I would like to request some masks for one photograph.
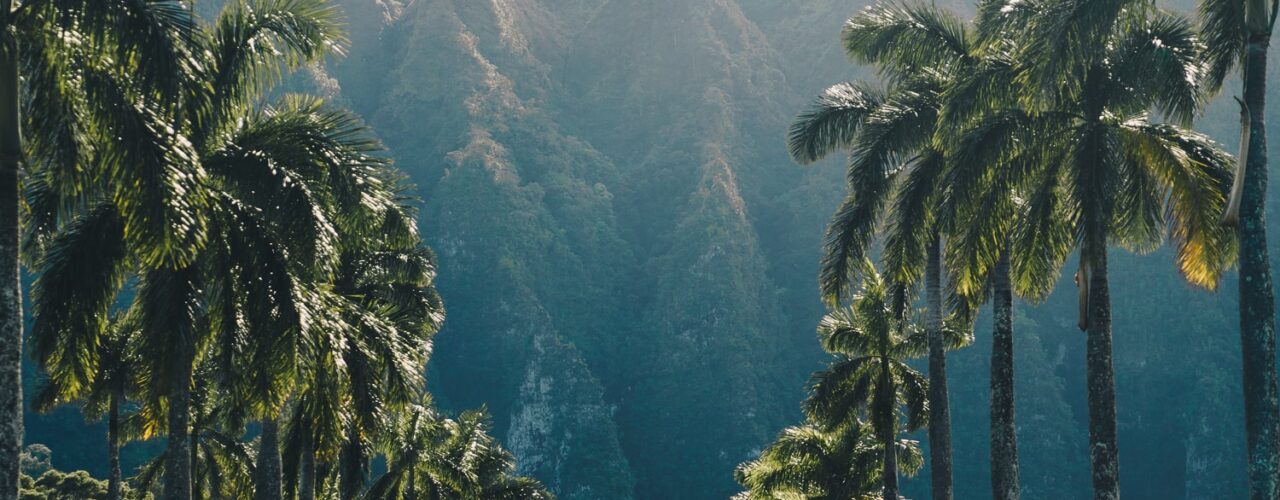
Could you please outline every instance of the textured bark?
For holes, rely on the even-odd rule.
[[[118,394],[112,396],[109,406],[108,425],[108,450],[109,454],[108,500],[120,500],[122,496],[122,478],[119,449],[119,404],[122,397]]]
[[[302,433],[303,442],[301,443],[302,453],[300,461],[300,474],[298,490],[298,500],[315,500],[316,460],[315,451],[311,433],[304,429]]]
[[[191,496],[192,500],[203,500],[203,479],[201,475],[201,470],[199,466],[199,437],[202,429],[200,420],[198,416],[192,419],[191,431],[188,436],[190,443],[188,448],[190,456],[189,460],[191,472]]]
[[[1020,493],[1015,416],[1014,364],[1012,310],[1012,293],[1009,254],[1005,251],[992,274],[994,319],[990,386],[992,491],[994,500],[1011,500],[1019,498]]]
[[[163,482],[163,500],[192,500],[192,471],[190,429],[190,384],[192,373],[192,357],[185,352],[173,359],[176,380],[169,381],[168,437]],[[181,350],[190,352],[191,346],[184,346]],[[183,342],[187,339],[179,339],[178,342]]]
[[[263,420],[255,471],[255,487],[254,500],[280,500],[282,496],[282,461],[279,444],[279,421],[273,418]]]
[[[895,412],[893,406],[894,397],[889,363],[887,359],[881,361],[880,399],[887,403],[888,411],[876,416],[880,423],[878,430],[884,447],[883,478],[883,498],[897,500],[899,496],[898,471],[897,462]]]
[[[1089,281],[1089,311],[1087,337],[1087,372],[1090,439],[1091,445],[1092,480],[1095,500],[1119,500],[1119,466],[1117,441],[1116,397],[1112,353],[1111,308],[1109,290],[1106,236],[1100,231],[1095,231],[1095,238],[1085,238],[1094,242],[1085,245],[1083,258],[1090,258],[1091,275]]]
[[[0,54],[0,151],[0,500],[16,499],[18,494],[20,453],[23,439],[22,387],[21,381],[22,315],[18,236],[19,230],[19,172],[22,155],[20,123],[18,62],[17,43],[8,39]],[[12,8],[12,0],[0,0],[0,12],[9,13]]]
[[[926,271],[927,330],[929,349],[929,394],[930,410],[928,431],[930,451],[932,494],[933,500],[951,500],[953,496],[953,475],[951,429],[951,422],[949,410],[949,396],[946,367],[946,350],[942,332],[943,320],[941,246],[940,237],[935,234],[928,247]]]
[[[1268,178],[1268,168],[1265,119],[1266,66],[1270,30],[1266,35],[1252,35],[1246,48],[1244,101],[1249,114],[1250,142],[1237,229],[1240,245],[1240,318],[1250,495],[1252,499],[1277,499],[1277,476],[1280,472],[1280,404],[1277,397],[1277,386],[1275,332],[1275,301],[1267,243],[1265,209]]]

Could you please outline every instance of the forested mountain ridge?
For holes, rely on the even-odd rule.
[[[795,235],[816,245],[824,202],[805,215],[762,207],[799,185],[806,172],[782,168],[786,157],[773,145],[792,105],[771,100],[789,94],[767,39],[733,2],[418,2],[352,17],[357,38],[351,55],[331,68],[345,96],[369,119],[424,191],[430,243],[442,256],[441,288],[453,313],[439,340],[430,376],[441,398],[464,407],[488,404],[525,469],[551,482],[563,497],[623,498],[633,482],[644,499],[682,493],[688,498],[722,497],[732,491],[731,469],[792,418],[790,407],[808,371],[809,328],[783,321],[785,293],[774,280],[774,266],[805,268],[793,281],[792,295],[808,295],[814,252],[796,252],[790,264],[773,257],[755,235],[762,215],[780,228],[802,215],[809,220]],[[839,186],[813,182],[831,198]],[[603,470],[582,470],[582,455]],[[619,442],[586,437],[616,435]]]
[[[866,2],[754,0],[345,0],[352,45],[349,55],[314,74],[327,90],[365,116],[421,190],[425,235],[440,259],[440,287],[450,318],[437,338],[428,378],[440,404],[456,409],[486,406],[494,414],[496,435],[517,455],[521,473],[535,475],[563,498],[723,498],[735,492],[733,466],[753,456],[783,426],[795,422],[805,381],[821,360],[811,332],[822,311],[814,284],[823,225],[844,192],[838,162],[801,169],[787,159],[783,138],[787,124],[806,101],[830,83],[871,74],[845,61],[837,41],[841,23]],[[1181,285],[1166,253],[1116,259],[1115,298],[1122,457],[1127,494],[1135,498],[1200,498],[1243,491],[1237,341],[1232,283],[1215,296]],[[1021,308],[1018,322],[1019,394],[1024,490],[1028,498],[1085,498],[1088,494],[1082,338],[1073,325],[1069,276],[1058,294],[1039,309]],[[980,326],[977,346],[953,355],[952,399],[959,498],[985,498],[988,335]],[[1234,145],[1232,111],[1214,111],[1200,127]],[[927,483],[906,483],[909,496],[924,497]],[[29,441],[41,442],[38,422]]]

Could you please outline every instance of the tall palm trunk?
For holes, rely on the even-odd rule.
[[[109,455],[108,500],[120,500],[122,496],[122,478],[119,449],[119,404],[122,398],[119,391],[110,399],[108,421],[108,451]]]
[[[298,490],[298,500],[314,500],[315,496],[316,464],[316,453],[312,436],[312,432],[308,429],[302,429],[302,435],[300,469],[300,476]]]
[[[268,418],[263,421],[257,458],[256,468],[254,500],[280,500],[282,496],[282,461],[279,443],[279,420],[275,418]]]
[[[880,427],[879,431],[884,448],[883,477],[883,498],[887,500],[897,500],[899,496],[898,471],[895,422],[892,380],[888,359],[881,357],[881,364],[880,399],[878,421]]]
[[[184,346],[179,349],[183,354],[173,357],[175,380],[169,381],[168,410],[168,429],[169,433],[163,481],[163,500],[192,500],[192,468],[194,464],[191,460],[192,449],[189,432],[190,416],[190,384],[193,368],[193,353],[188,354],[194,346]],[[187,342],[189,339],[179,339],[178,342]]]
[[[929,435],[932,495],[933,500],[952,500],[953,493],[952,451],[945,346],[943,336],[943,305],[941,289],[942,272],[941,257],[941,237],[936,233],[929,243],[925,278],[926,282],[927,319],[929,358],[929,394],[930,410],[928,435]]]
[[[1006,249],[994,270],[992,277],[994,319],[990,386],[992,491],[994,500],[1016,500],[1020,494],[1015,416],[1014,364],[1012,310],[1012,293],[1009,256]]]
[[[1267,243],[1265,212],[1268,178],[1268,169],[1265,118],[1266,78],[1270,33],[1268,29],[1253,31],[1247,42],[1244,70],[1244,100],[1248,116],[1249,136],[1247,162],[1243,169],[1244,180],[1237,231],[1240,244],[1240,277],[1239,281],[1240,321],[1250,494],[1252,500],[1278,498],[1277,476],[1280,472],[1280,402],[1277,395],[1275,320],[1275,301]]]
[[[22,156],[22,144],[20,127],[18,42],[14,40],[7,26],[2,26],[4,39],[0,48],[0,152],[0,500],[17,499],[19,485],[19,457],[23,439],[21,360],[23,338],[18,236],[19,172]],[[13,0],[0,0],[0,24],[8,24]]]
[[[1090,259],[1087,330],[1087,372],[1090,439],[1091,446],[1092,480],[1095,500],[1119,500],[1119,467],[1117,441],[1116,397],[1112,353],[1111,307],[1109,293],[1107,248],[1105,233],[1097,229],[1102,225],[1096,224],[1092,239],[1087,235],[1082,258]]]
[[[191,478],[191,496],[192,500],[203,500],[203,484],[199,462],[199,439],[202,429],[200,420],[197,415],[192,421],[191,430],[189,434],[190,447],[189,445]]]

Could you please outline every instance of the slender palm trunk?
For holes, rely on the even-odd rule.
[[[180,349],[184,353],[175,357],[173,370],[176,376],[175,380],[169,381],[170,385],[168,399],[168,429],[169,433],[163,482],[163,500],[192,500],[192,471],[190,431],[190,383],[192,375],[193,356],[188,353],[193,347],[185,346]],[[181,339],[177,342],[183,342],[187,339]]]
[[[1250,497],[1254,500],[1279,498],[1277,476],[1280,472],[1280,402],[1277,395],[1277,379],[1275,325],[1275,301],[1267,243],[1265,212],[1268,178],[1268,167],[1265,120],[1267,59],[1270,34],[1268,29],[1266,34],[1252,34],[1246,48],[1244,75],[1244,100],[1249,118],[1250,134],[1247,163],[1243,170],[1244,180],[1237,231],[1240,244],[1240,277],[1239,282],[1240,318]]]
[[[199,437],[202,430],[200,420],[198,416],[192,419],[191,430],[189,434],[190,446],[189,445],[191,476],[191,494],[192,500],[202,500],[203,496],[203,482],[201,476],[201,470],[199,466]]]
[[[19,171],[22,157],[19,98],[19,75],[18,42],[6,35],[0,53],[0,500],[17,499],[19,485],[19,459],[23,438],[21,363],[23,337],[18,235],[19,231]],[[12,0],[0,0],[0,24],[7,24],[13,5]],[[0,26],[8,34],[8,26]]]
[[[1015,417],[1014,362],[1012,311],[1012,293],[1009,256],[1007,250],[1002,256],[992,274],[994,320],[990,386],[992,491],[994,500],[1017,500],[1020,494]]]
[[[118,392],[110,399],[108,421],[108,454],[109,452],[108,500],[122,500],[122,476],[120,464],[119,443],[119,405],[122,398]]]
[[[883,498],[887,500],[897,500],[899,496],[898,471],[895,418],[893,404],[893,389],[889,363],[887,358],[882,358],[881,363],[880,397],[883,402],[880,406],[882,410],[889,408],[876,418],[880,421],[879,431],[884,448],[883,477]]]
[[[282,496],[282,461],[279,444],[279,421],[275,418],[267,418],[262,423],[262,431],[260,436],[256,467],[254,500],[280,500]]]
[[[951,500],[953,496],[951,425],[946,366],[946,353],[942,330],[943,324],[943,305],[941,289],[942,274],[941,255],[941,237],[935,234],[928,246],[926,272],[926,289],[929,360],[929,397],[930,409],[928,435],[929,435],[932,493],[933,500]]]
[[[1091,270],[1089,282],[1089,298],[1087,340],[1087,372],[1090,440],[1091,446],[1092,480],[1095,500],[1119,500],[1119,463],[1118,456],[1115,382],[1112,358],[1111,306],[1110,302],[1106,237],[1102,231],[1094,231],[1096,235],[1093,239],[1087,236],[1082,258],[1091,258]]]
[[[314,500],[315,496],[316,464],[316,454],[311,432],[307,429],[302,429],[302,435],[300,473],[298,499],[301,500]]]

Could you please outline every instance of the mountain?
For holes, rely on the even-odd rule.
[[[427,373],[436,401],[453,410],[485,406],[493,415],[497,435],[517,456],[521,468],[567,499],[715,499],[734,494],[734,465],[754,456],[784,426],[797,422],[808,375],[825,363],[813,332],[823,312],[815,281],[825,223],[846,191],[840,159],[800,168],[787,157],[784,134],[793,117],[826,86],[847,79],[876,79],[873,73],[846,60],[839,46],[839,29],[867,0],[343,0],[353,41],[346,57],[307,72],[298,87],[332,97],[363,115],[385,141],[399,165],[419,185],[424,233],[439,256],[440,288],[449,313]],[[1237,497],[1243,495],[1243,431],[1234,278],[1216,295],[1188,288],[1178,277],[1167,252],[1135,257],[1116,249],[1113,276],[1123,484],[1130,498]],[[1019,433],[1023,490],[1028,498],[1087,498],[1089,494],[1083,336],[1074,327],[1072,283],[1066,277],[1044,305],[1018,304],[1016,349]],[[989,317],[980,322],[975,346],[951,355],[957,498],[987,498]],[[63,433],[74,414],[31,418],[28,441],[55,444],[76,436],[99,436],[100,429]],[[1235,112],[1224,102],[1210,109],[1197,125],[1227,144],[1235,144]],[[103,461],[95,455],[55,454],[55,466],[101,471]],[[904,486],[911,498],[928,497],[927,470]],[[947,0],[938,4],[969,14],[968,2]]]

